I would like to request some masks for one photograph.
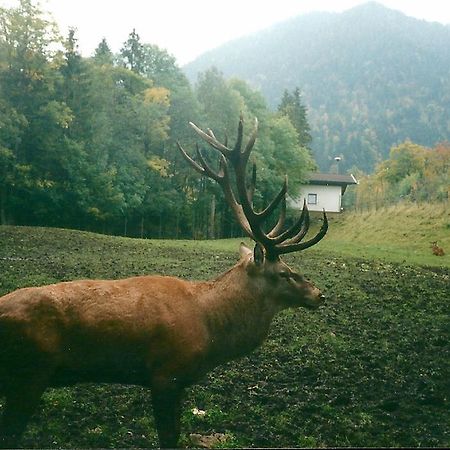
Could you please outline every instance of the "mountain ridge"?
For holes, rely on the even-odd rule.
[[[431,146],[438,142],[450,139],[450,78],[450,26],[416,19],[372,1],[340,13],[317,12],[295,17],[266,29],[229,42],[204,54],[182,68],[193,83],[197,74],[215,65],[227,77],[241,78],[263,93],[272,108],[276,107],[285,89],[292,90],[300,86],[309,115],[313,138],[313,153],[322,171],[329,169],[336,155],[343,157],[343,168],[348,169],[356,167],[370,172],[378,162],[387,157],[390,147],[408,139],[422,145]]]

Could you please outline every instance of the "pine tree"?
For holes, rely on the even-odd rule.
[[[123,59],[123,65],[127,68],[136,73],[141,74],[145,73],[145,52],[144,45],[140,42],[140,38],[134,28],[129,36],[127,40],[120,51],[120,53]]]
[[[105,38],[104,37],[95,50],[94,57],[94,62],[99,65],[112,65],[113,63],[113,54]]]
[[[278,110],[281,114],[287,116],[298,133],[299,145],[310,150],[312,139],[310,132],[310,127],[307,118],[307,108],[302,103],[300,89],[297,87],[292,94],[285,90],[280,104]]]

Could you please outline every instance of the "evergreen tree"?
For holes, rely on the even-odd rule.
[[[307,118],[307,108],[303,105],[299,88],[297,87],[292,94],[285,90],[280,104],[278,110],[280,113],[287,116],[298,133],[298,142],[300,146],[310,150],[312,139],[310,132],[310,127]]]
[[[228,133],[231,137],[235,133],[238,117],[244,106],[244,102],[242,97],[239,92],[231,88],[222,74],[217,68],[214,67],[209,70],[199,75],[196,89],[197,97],[202,107],[204,116],[207,120],[209,128],[213,129],[217,136],[223,136]]]
[[[101,65],[112,65],[113,63],[113,54],[105,38],[104,37],[95,50],[93,59],[96,64]]]
[[[122,48],[120,52],[123,62],[124,67],[127,68],[136,73],[141,74],[145,73],[145,50],[144,45],[140,42],[140,38],[134,28],[128,38],[124,43]]]
[[[87,89],[88,79],[87,68],[87,64],[79,52],[77,42],[78,40],[75,35],[76,30],[70,27],[68,37],[64,43],[65,50],[63,63],[60,70],[63,77],[63,86],[62,99],[71,109],[74,116],[74,120],[69,131],[73,132],[73,126],[81,126],[82,122],[86,115],[90,116],[93,111],[86,111],[85,98],[85,93]],[[84,131],[80,129],[80,134]]]

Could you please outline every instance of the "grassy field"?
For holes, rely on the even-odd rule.
[[[405,203],[361,213],[347,213],[341,216],[332,218],[329,234],[320,246],[320,250],[326,252],[336,252],[337,254],[412,264],[450,267],[450,203],[432,204],[418,204]],[[446,249],[446,255],[442,258],[432,255],[431,248],[431,241],[437,241],[440,246]]]
[[[389,214],[333,220],[329,237],[312,249],[284,258],[294,267],[305,274],[327,294],[327,305],[316,311],[292,310],[282,313],[276,318],[267,342],[252,355],[217,369],[187,392],[184,409],[182,443],[189,446],[191,433],[209,436],[220,432],[220,447],[317,447],[450,446],[450,353],[450,280],[448,210],[415,231],[409,225],[426,220],[427,211],[411,214],[410,222],[390,226],[399,232],[388,231]],[[116,278],[139,274],[156,273],[199,279],[214,277],[237,261],[237,240],[204,242],[136,240],[55,229],[0,227],[0,294],[25,286],[82,278]],[[157,445],[149,394],[145,389],[129,386],[81,385],[71,388],[47,391],[21,445],[34,448],[153,447]],[[443,258],[430,256],[429,243],[436,239],[448,252]],[[205,411],[204,415],[193,414],[195,408]],[[408,218],[406,210],[400,217]]]

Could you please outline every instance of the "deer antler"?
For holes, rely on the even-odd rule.
[[[256,182],[256,168],[254,164],[249,188],[246,183],[246,169],[249,157],[257,137],[258,123],[256,118],[254,128],[248,141],[242,150],[243,136],[243,117],[241,116],[239,121],[237,138],[234,148],[229,148],[227,143],[223,144],[219,142],[212,131],[205,132],[194,124],[190,123],[195,132],[206,142],[221,153],[219,171],[214,171],[208,164],[197,145],[197,156],[200,164],[191,158],[178,142],[177,145],[183,155],[196,171],[211,178],[219,184],[224,192],[225,198],[239,223],[247,235],[264,247],[266,256],[269,260],[275,260],[282,254],[303,250],[312,246],[321,240],[326,234],[328,227],[328,221],[324,210],[323,215],[323,223],[321,228],[315,236],[306,242],[302,242],[309,229],[309,213],[305,201],[299,219],[290,227],[284,231],[286,212],[287,176],[280,191],[268,206],[258,213],[253,206],[253,194]],[[275,226],[268,232],[264,232],[262,224],[280,205],[279,218]],[[235,173],[237,197],[232,189],[229,168],[230,163]]]

